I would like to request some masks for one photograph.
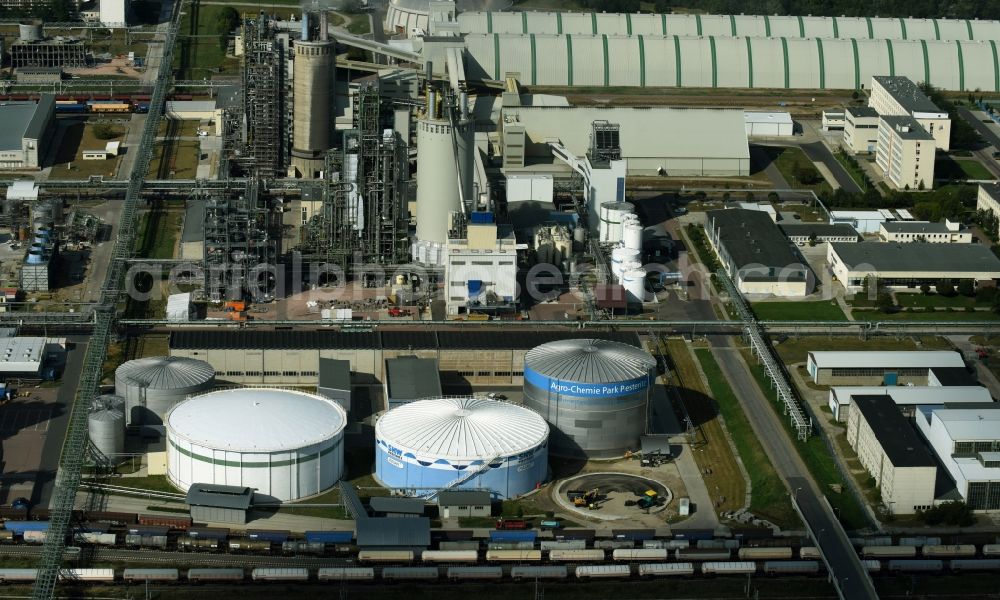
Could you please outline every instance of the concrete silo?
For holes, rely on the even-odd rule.
[[[656,365],[655,359],[641,348],[621,343],[595,339],[575,339],[550,342],[532,349],[526,354],[524,364],[524,405],[542,415],[552,427],[550,449],[552,453],[567,456],[587,456],[593,458],[608,458],[622,455],[626,450],[638,448],[639,438],[646,430],[648,401]]]
[[[309,32],[309,15],[303,15],[303,39],[294,42],[293,76],[294,86],[293,95],[294,107],[293,143],[291,153],[291,163],[301,177],[314,179],[323,168],[323,156],[332,146],[331,140],[333,128],[334,113],[335,43],[329,39],[326,13],[320,13],[318,33]]]
[[[149,357],[126,362],[117,368],[115,374],[115,393],[126,400],[126,420],[129,425],[161,425],[164,415],[175,405],[192,395],[207,391],[213,386],[215,374],[213,367],[204,361],[181,357]]]

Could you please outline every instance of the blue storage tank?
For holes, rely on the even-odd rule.
[[[513,404],[480,398],[444,398],[416,401],[394,408],[376,422],[376,477],[385,487],[407,490],[411,495],[426,496],[442,489],[471,489],[488,490],[493,497],[507,498],[519,496],[532,490],[546,480],[549,425],[537,413]]]
[[[11,531],[16,535],[29,531],[48,531],[49,527],[49,523],[45,521],[8,521],[4,523],[4,528]]]
[[[349,544],[353,539],[353,532],[349,531],[306,531],[304,534],[305,541],[313,543],[338,544]]]
[[[534,542],[537,537],[537,532],[532,530],[490,530],[490,542]]]

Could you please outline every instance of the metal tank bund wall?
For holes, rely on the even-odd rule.
[[[641,349],[623,344],[598,340],[567,340],[546,344],[530,351],[525,359],[524,376],[524,405],[542,415],[551,425],[550,451],[554,454],[573,457],[608,458],[623,455],[626,450],[638,448],[639,438],[646,430],[649,395],[656,363],[652,357]]]

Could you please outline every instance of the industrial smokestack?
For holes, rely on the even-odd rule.
[[[309,13],[304,11],[302,12],[301,27],[301,41],[309,41]]]
[[[320,33],[319,40],[324,42],[328,40],[328,14],[325,10],[320,13]]]

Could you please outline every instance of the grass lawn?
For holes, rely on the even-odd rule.
[[[953,180],[964,180],[968,179],[977,180],[991,180],[995,179],[988,169],[977,160],[973,159],[959,159],[949,156],[942,156],[935,161],[935,178]]]
[[[177,239],[181,232],[184,213],[179,210],[166,210],[157,208],[141,214],[138,223],[139,234],[136,241],[136,256],[141,258],[160,259],[166,259],[173,258]]]
[[[830,187],[822,175],[800,148],[779,148],[767,147],[765,150],[790,186],[797,189],[812,189],[818,193],[822,190],[830,191]],[[800,180],[799,175],[808,175],[807,181],[814,182],[807,184]]]
[[[815,301],[811,302],[760,302],[752,304],[752,309],[759,319],[765,321],[846,321],[847,317],[836,303],[825,301]]]
[[[177,488],[170,484],[165,476],[148,476],[144,477],[121,477],[110,480],[108,484],[123,487],[136,488],[153,491],[173,493],[182,493]]]
[[[155,179],[165,179],[169,178],[184,179],[195,179],[199,160],[200,144],[196,141],[178,141],[156,142],[154,153],[149,166],[149,177]]]
[[[697,464],[701,470],[710,469],[712,474],[706,477],[706,484],[715,498],[724,497],[726,501],[715,507],[718,512],[737,510],[742,506],[745,496],[745,482],[719,417],[720,407],[711,390],[707,389],[698,369],[698,364],[684,340],[668,340],[667,347],[677,386],[686,409],[697,429],[697,441],[692,446]]]
[[[275,509],[277,513],[333,519],[344,520],[350,518],[346,511],[342,506],[325,507],[302,507],[290,505]],[[341,501],[339,488],[335,488],[325,493],[302,502],[309,504],[339,504]]]
[[[83,160],[83,150],[93,150],[104,149],[107,143],[111,141],[123,141],[126,133],[126,127],[117,127],[116,131],[121,134],[107,140],[100,140],[93,134],[93,126],[90,122],[76,121],[63,128],[63,133],[50,176],[51,179],[86,179],[93,175],[100,175],[106,177],[114,177],[121,156],[111,158],[104,160]]]
[[[202,5],[196,3],[184,5],[185,14],[181,18],[173,68],[178,72],[177,79],[195,79],[212,78],[214,74],[234,75],[238,73],[239,60],[226,56],[226,46],[220,40],[213,28],[220,15],[228,6],[222,5]]]
[[[819,487],[839,516],[841,522],[847,530],[860,529],[869,525],[864,511],[851,492],[836,466],[836,460],[829,451],[823,439],[817,435],[811,436],[807,442],[795,441],[788,420],[780,415],[776,396],[766,376],[764,369],[748,352],[744,351],[744,356],[756,381],[762,392],[770,400],[769,405],[778,414],[787,435],[791,438],[800,455]],[[841,492],[836,492],[832,486],[840,486]]]
[[[197,131],[199,127],[199,120],[188,120],[162,119],[159,124],[157,132],[157,137],[193,137],[197,135]]]
[[[371,33],[371,29],[368,17],[364,14],[357,15],[352,15],[350,23],[347,24],[346,29],[351,33],[355,35],[363,35]]]
[[[799,520],[792,506],[787,492],[754,432],[738,400],[709,349],[697,349],[695,353],[707,378],[713,395],[726,423],[727,427],[751,480],[752,492],[750,508],[755,514],[771,521],[785,529],[797,526]]]
[[[958,321],[964,322],[973,321],[987,322],[1000,320],[1000,315],[991,311],[977,311],[973,312],[957,311],[936,311],[932,312],[916,311],[901,311],[890,313],[886,313],[879,311],[863,311],[857,310],[852,312],[856,321],[937,321],[941,322]]]
[[[969,306],[990,306],[990,302],[979,303],[975,297],[961,296],[963,295],[944,296],[933,292],[926,294],[914,292],[915,293],[898,293],[895,295],[897,304],[903,307],[911,307],[920,308],[927,307],[944,308],[948,307],[959,308],[963,308]]]
[[[804,363],[808,351],[820,348],[825,351],[857,351],[861,350],[878,351],[901,351],[922,349],[927,350],[944,350],[953,348],[946,339],[935,337],[922,337],[919,345],[911,338],[876,337],[864,340],[848,336],[824,337],[808,336],[806,337],[791,337],[774,346],[781,360],[787,364]]]
[[[694,250],[694,258],[713,273],[718,270],[721,266],[709,244],[704,227],[690,224],[685,229],[686,237],[690,240],[692,248],[688,248]]]

